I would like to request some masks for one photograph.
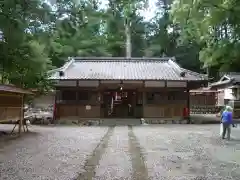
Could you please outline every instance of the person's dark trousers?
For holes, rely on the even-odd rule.
[[[225,137],[226,131],[227,133],[227,139],[230,140],[231,128],[231,124],[227,123],[223,123],[223,130],[222,135],[222,139],[226,138]]]

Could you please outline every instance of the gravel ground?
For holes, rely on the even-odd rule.
[[[238,180],[240,176],[240,128],[233,128],[233,138],[230,142],[219,139],[219,125],[147,125],[133,127],[129,126],[113,127],[40,127],[34,126],[30,128],[32,133],[25,134],[21,138],[10,141],[5,144],[0,143],[0,180],[42,180],[46,179],[51,180],[55,179],[64,180],[106,180],[112,179],[139,180],[159,180],[163,179],[170,180],[203,180],[207,179],[212,180]],[[4,126],[5,129],[11,126]]]
[[[219,125],[191,125],[181,126],[164,125],[160,126],[148,126],[143,129],[139,127],[134,128],[134,132],[139,140],[141,147],[143,147],[143,156],[145,160],[149,178],[153,180],[166,179],[166,180],[175,179],[173,180],[187,179],[206,180],[204,179],[214,180],[227,179],[225,180],[235,179],[239,179],[240,175],[240,170],[239,166],[240,162],[240,129],[233,129],[234,140],[230,142],[224,141],[219,139]],[[239,140],[235,139],[239,136]]]
[[[132,171],[131,162],[128,145],[129,144],[128,139],[128,128],[123,126],[124,127],[115,127],[114,133],[112,137],[110,139],[106,150],[102,157],[102,158],[99,163],[99,165],[96,169],[96,175],[93,180],[98,180],[119,179],[128,179],[130,180],[132,176],[131,173]]]
[[[35,127],[30,129],[33,131],[38,132],[29,136],[14,141],[9,145],[7,145],[0,149],[0,179],[3,180],[49,180],[70,180],[77,176],[77,173],[83,171],[83,167],[86,160],[97,145],[101,139],[103,135],[107,132],[107,128],[99,127],[77,128],[79,127],[51,127],[53,128]]]

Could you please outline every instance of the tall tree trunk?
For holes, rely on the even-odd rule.
[[[131,33],[130,20],[129,22],[128,17],[125,22],[125,30],[126,44],[126,56],[127,58],[131,58],[132,49],[131,38]]]
[[[228,39],[229,37],[228,27],[228,23],[227,20],[224,24],[224,38]],[[231,33],[230,32],[230,34],[231,34]],[[231,38],[231,37],[230,36],[230,38]]]

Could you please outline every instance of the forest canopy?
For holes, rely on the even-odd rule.
[[[240,45],[240,1],[236,0],[156,0],[156,13],[151,20],[146,21],[143,16],[139,11],[147,11],[149,1],[145,0],[105,0],[108,4],[103,8],[101,4],[101,0],[57,0],[52,4],[42,0],[0,0],[0,45],[1,49],[0,56],[1,79],[2,83],[11,83],[28,88],[34,88],[43,89],[47,87],[47,72],[52,69],[63,65],[68,57],[81,56],[114,56],[151,57],[174,56],[179,64],[185,68],[199,72],[205,72],[209,70],[211,76],[217,77],[217,71],[238,71],[240,67],[239,59],[240,53],[239,49]]]

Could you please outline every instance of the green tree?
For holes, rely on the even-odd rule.
[[[44,72],[51,66],[47,54],[45,54],[41,47],[45,47],[44,46],[35,41],[33,36],[34,32],[32,28],[34,27],[35,30],[41,28],[41,25],[45,25],[44,24],[46,9],[42,7],[44,4],[40,1],[22,1],[7,0],[1,1],[1,5],[0,24],[0,28],[2,32],[2,39],[0,45],[2,50],[0,54],[1,59],[0,63],[1,69],[2,83],[6,82],[13,83],[26,87],[38,86],[38,84],[29,83],[31,79],[42,77],[44,76]]]
[[[58,8],[56,12],[58,19],[56,20],[55,29],[50,40],[49,44],[49,48],[50,58],[52,59],[53,65],[58,67],[63,65],[65,59],[70,56],[109,56],[106,46],[107,42],[102,28],[104,27],[104,14],[101,9],[99,9],[97,1],[81,1],[77,3],[74,1],[59,1],[56,5]]]
[[[179,38],[180,34],[178,25],[174,23],[172,19],[170,13],[172,0],[159,0],[157,4],[156,3],[157,9],[157,13],[152,20],[148,23],[146,32],[147,40],[146,56],[167,56],[171,57],[174,56],[179,64],[180,64],[185,68],[199,72],[201,71],[200,67],[201,65],[198,57],[199,49],[200,51],[198,44],[190,41],[181,42]]]
[[[178,3],[173,4],[172,13],[170,15],[171,0],[160,0],[157,4],[158,11],[155,17],[150,21],[146,21],[138,12],[146,9],[146,0],[137,1],[121,0],[109,0],[108,5],[104,8],[100,8],[100,0],[82,0],[78,1],[72,0],[59,0],[50,6],[41,0],[20,1],[12,0],[2,0],[0,6],[0,29],[3,38],[0,42],[0,48],[4,50],[0,52],[0,63],[2,80],[6,81],[26,87],[44,89],[49,83],[47,80],[47,71],[53,68],[62,66],[68,56],[132,56],[137,57],[148,56],[152,57],[167,56],[175,56],[177,60],[183,67],[198,71],[200,70],[200,62],[198,59],[198,53],[201,59],[212,51],[213,46],[206,46],[210,36],[204,36],[203,41],[201,36],[196,36],[196,32],[190,31],[192,26],[203,25],[193,22],[194,14],[191,23],[181,24],[183,16],[180,9],[175,10]],[[203,29],[200,33],[204,34]],[[225,28],[231,26],[225,25]],[[184,8],[181,9],[185,12]]]
[[[138,57],[144,55],[144,50],[146,42],[145,35],[145,22],[143,21],[143,17],[139,15],[138,11],[144,9],[145,1],[132,1],[124,0],[126,1],[116,0],[109,0],[108,7],[105,13],[107,18],[106,23],[105,34],[106,34],[108,50],[112,56],[125,56],[129,57],[131,56]]]
[[[173,19],[174,23],[180,27],[181,40],[186,42],[187,41],[197,43],[200,47],[199,57],[200,61],[204,63],[204,67],[208,68],[213,71],[239,71],[240,64],[239,60],[240,56],[239,49],[240,45],[239,41],[240,33],[239,27],[240,19],[240,2],[236,0],[223,0],[219,1],[215,0],[211,1],[201,0],[196,1],[190,0],[177,0],[173,3],[171,12]]]

